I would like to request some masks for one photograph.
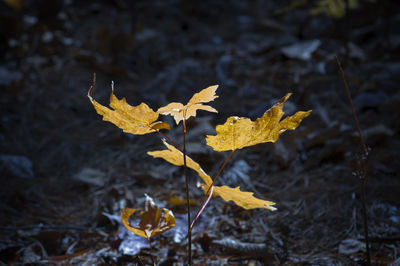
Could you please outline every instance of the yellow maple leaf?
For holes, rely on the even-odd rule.
[[[223,200],[227,202],[231,200],[237,205],[245,209],[264,208],[274,211],[278,209],[272,206],[276,204],[274,202],[262,200],[257,198],[253,196],[254,192],[247,192],[241,191],[239,186],[235,188],[231,188],[227,186],[214,186],[214,194],[220,196]],[[209,188],[205,188],[206,192]]]
[[[275,204],[274,202],[262,200],[254,197],[252,192],[246,192],[240,191],[239,187],[232,188],[225,186],[214,186],[213,196],[219,196],[227,202],[231,200],[237,205],[245,209],[263,208],[271,210],[275,210],[277,209],[271,206]],[[179,166],[184,166],[183,156],[181,152],[173,146],[163,141],[165,146],[168,148],[167,150],[151,151],[147,153],[155,158],[161,158],[172,164]],[[197,162],[194,161],[189,157],[187,155],[186,160],[187,166],[198,173],[201,178],[205,183],[203,186],[203,190],[207,192],[212,183],[211,176],[207,175]]]
[[[248,118],[237,117],[233,116],[228,118],[226,122],[222,125],[218,125],[216,128],[217,135],[207,135],[206,140],[207,144],[217,151],[223,151],[241,149],[245,147],[252,146],[260,143],[271,142],[275,142],[281,134],[287,130],[293,130],[299,125],[301,121],[311,113],[311,110],[306,112],[300,111],[291,116],[289,116],[282,120],[281,119],[284,114],[283,110],[282,110],[284,102],[292,95],[289,93],[275,105],[268,110],[262,117],[252,121]]]
[[[114,89],[112,83],[112,92],[110,96],[110,109],[100,104],[91,97],[95,82],[95,76],[93,82],[93,83],[89,90],[88,96],[97,113],[103,116],[103,120],[110,122],[120,128],[125,132],[138,135],[141,135],[154,132],[161,129],[170,129],[169,123],[158,121],[159,113],[154,111],[144,103],[137,106],[132,106],[127,103],[125,97],[120,100],[114,95]]]
[[[202,103],[206,103],[212,101],[219,97],[215,93],[219,85],[215,85],[207,88],[197,93],[195,93],[186,105],[179,103],[173,102],[163,107],[159,108],[157,112],[164,115],[170,115],[174,117],[176,124],[179,124],[180,121],[184,119],[186,120],[191,117],[196,117],[196,110],[203,110],[211,112],[219,112],[212,107],[207,105],[203,105]]]
[[[149,239],[162,233],[176,226],[175,218],[173,214],[170,210],[163,208],[162,210],[157,207],[154,202],[152,198],[146,195],[145,211],[140,211],[140,221],[137,227],[130,225],[129,218],[136,212],[140,209],[134,209],[128,208],[122,209],[121,214],[121,220],[123,224],[128,230],[137,235],[145,238]]]

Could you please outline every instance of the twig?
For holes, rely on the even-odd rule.
[[[359,123],[355,110],[351,96],[349,87],[345,78],[345,75],[338,57],[336,56],[335,55],[337,62],[338,66],[341,73],[342,80],[343,80],[346,91],[347,97],[350,103],[351,107],[352,113],[356,127],[357,128],[360,139],[363,149],[365,155],[367,156],[368,154],[368,150],[363,137]]]
[[[366,253],[367,265],[371,265],[371,261],[369,245],[368,226],[368,220],[366,208],[365,186],[366,172],[366,162],[368,155],[368,150],[365,142],[363,136],[351,97],[350,90],[346,81],[344,72],[341,65],[339,58],[335,56],[344,84],[346,91],[347,96],[350,103],[351,108],[353,117],[359,134],[360,140],[363,150],[363,155],[359,162],[359,168],[357,172],[357,176],[359,177],[360,193],[362,207],[362,211],[364,228],[364,232],[366,244]]]
[[[154,266],[156,266],[156,262],[152,254],[152,249],[151,238],[148,238],[148,241],[150,249],[149,252],[150,250],[150,256]]]
[[[144,264],[139,255],[136,255],[136,258],[140,265],[143,266],[144,266]]]

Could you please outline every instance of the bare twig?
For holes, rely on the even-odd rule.
[[[155,260],[152,254],[152,249],[151,238],[148,238],[148,240],[150,251],[149,249],[150,253],[150,256],[154,266],[156,266],[157,265]]]
[[[136,255],[136,258],[140,265],[143,266],[144,266],[144,264],[139,255]]]
[[[345,75],[339,59],[336,55],[336,60],[343,80],[346,91],[347,96],[351,107],[352,113],[359,135],[363,151],[363,156],[359,160],[359,168],[357,172],[357,176],[359,177],[360,193],[362,207],[362,211],[364,228],[364,232],[366,244],[366,253],[367,265],[371,265],[371,261],[369,245],[368,226],[368,220],[366,208],[365,184],[366,174],[367,173],[366,168],[366,162],[368,155],[368,149],[364,140],[352,100],[349,87],[346,80]]]
[[[351,96],[350,90],[346,80],[345,77],[345,75],[338,57],[336,56],[337,63],[340,71],[341,73],[342,80],[343,80],[346,91],[347,97],[350,103],[351,107],[352,113],[356,127],[357,128],[360,139],[364,153],[367,157],[368,153],[368,150],[363,137],[359,123],[355,110]]]

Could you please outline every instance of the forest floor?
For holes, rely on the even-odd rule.
[[[147,151],[163,149],[158,135],[135,136],[124,133],[112,124],[102,121],[86,96],[95,71],[98,78],[93,96],[101,103],[107,106],[111,80],[115,81],[115,94],[133,105],[145,102],[155,110],[173,101],[186,102],[192,94],[210,85],[219,84],[218,99],[211,103],[220,113],[199,112],[197,117],[188,121],[188,154],[213,177],[228,154],[215,152],[205,144],[205,134],[215,134],[215,127],[231,115],[258,118],[289,91],[293,93],[284,110],[289,115],[299,110],[314,110],[297,129],[283,134],[276,143],[262,144],[236,152],[217,183],[254,192],[256,197],[276,202],[277,212],[260,209],[246,210],[217,198],[211,200],[193,232],[193,265],[361,265],[365,263],[365,244],[358,175],[359,163],[366,162],[366,199],[372,263],[376,265],[400,265],[400,118],[400,5],[394,1],[359,1],[361,5],[337,19],[326,14],[310,15],[318,1],[192,1],[188,0],[124,1],[25,1],[26,6],[18,11],[0,1],[0,116],[0,265],[48,264],[77,265],[131,265],[152,263],[147,241],[129,233],[120,223],[121,208],[144,208],[145,193],[151,196],[159,206],[172,209],[178,222],[175,228],[152,240],[152,255],[160,265],[184,264],[186,260],[186,212],[184,206],[167,203],[172,196],[185,197],[184,170],[147,155]],[[335,55],[340,58],[349,84],[355,108],[369,153],[365,159]],[[195,172],[190,172],[190,194],[198,204],[203,193],[196,185],[199,180]],[[163,116],[174,127],[165,134],[182,144],[181,128]]]

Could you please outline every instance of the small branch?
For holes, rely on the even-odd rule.
[[[138,256],[140,255],[136,255],[136,258],[140,265],[143,266],[144,266],[144,264],[140,257]]]
[[[151,238],[148,238],[148,241],[150,249],[150,255],[153,265],[156,266],[157,265],[155,260],[152,254],[152,249]]]
[[[353,117],[359,134],[360,139],[363,149],[365,156],[369,155],[368,154],[368,150],[363,137],[362,133],[357,116],[355,110],[351,96],[350,90],[346,80],[345,77],[345,75],[338,57],[336,56],[335,55],[339,69],[341,73],[342,80],[343,80],[346,91],[347,97],[350,103]]]
[[[371,265],[371,259],[369,245],[368,223],[367,210],[366,211],[365,181],[367,172],[366,169],[366,161],[368,157],[368,149],[364,140],[352,100],[350,90],[345,77],[345,74],[342,68],[339,58],[336,55],[336,59],[346,91],[347,96],[352,110],[352,114],[358,131],[363,151],[363,156],[359,160],[359,168],[357,172],[357,176],[359,177],[360,193],[361,202],[364,228],[364,233],[366,245],[366,256],[367,261],[366,263],[368,266]]]

